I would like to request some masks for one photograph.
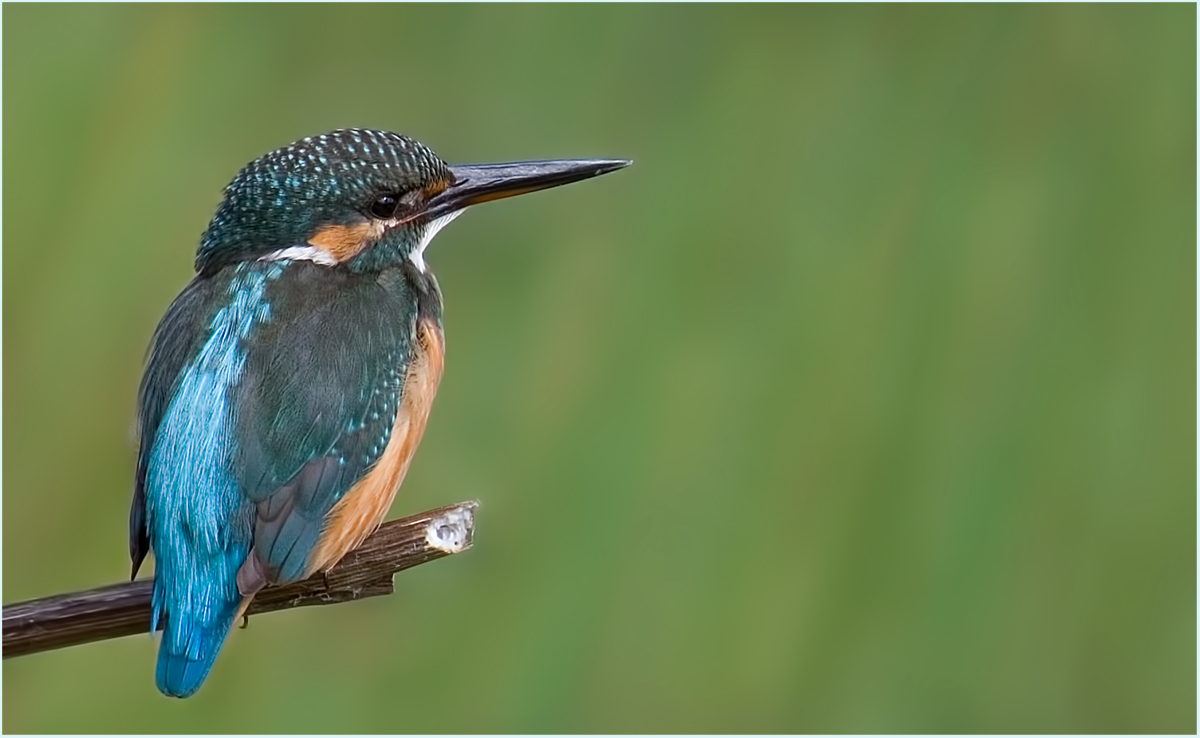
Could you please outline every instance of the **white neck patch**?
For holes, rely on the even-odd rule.
[[[339,263],[332,254],[320,248],[313,246],[294,246],[275,251],[260,257],[258,261],[295,260],[309,260],[321,265],[330,266],[335,266]]]
[[[427,269],[423,257],[423,253],[436,234],[446,225],[464,211],[458,210],[442,216],[428,223],[419,243],[409,256],[410,260],[420,272],[424,273]]]

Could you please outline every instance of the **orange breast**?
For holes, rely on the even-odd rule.
[[[401,401],[387,447],[375,465],[346,494],[328,514],[321,537],[310,558],[308,570],[312,572],[331,568],[349,551],[356,547],[379,526],[390,507],[407,471],[412,458],[424,432],[432,403],[443,371],[444,347],[442,332],[435,323],[423,320],[418,323],[417,347],[406,377]]]

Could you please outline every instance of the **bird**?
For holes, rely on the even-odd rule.
[[[616,171],[631,162],[617,159],[552,160],[451,166],[412,137],[381,130],[348,128],[302,139],[247,163],[228,186],[196,250],[194,277],[167,309],[153,333],[137,398],[138,452],[129,526],[129,548],[134,578],[149,552],[155,557],[151,632],[163,625],[155,672],[156,685],[165,696],[191,697],[205,681],[232,626],[263,586],[294,582],[332,567],[378,527],[393,501],[424,432],[444,366],[443,293],[423,256],[439,230],[471,205],[550,188]]]

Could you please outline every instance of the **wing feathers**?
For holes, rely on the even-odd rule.
[[[257,503],[254,554],[271,582],[290,582],[311,574],[311,555],[323,531],[331,509],[376,462],[386,445],[403,389],[395,376],[404,376],[415,352],[411,338],[418,315],[418,296],[409,282],[351,275],[297,262],[280,278],[281,288],[272,301],[272,320],[264,326],[248,358],[245,379],[238,389],[240,467],[248,496]]]

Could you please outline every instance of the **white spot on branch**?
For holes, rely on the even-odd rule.
[[[468,503],[457,507],[431,519],[426,528],[426,541],[429,546],[450,554],[458,553],[471,545],[474,526],[474,503]]]

